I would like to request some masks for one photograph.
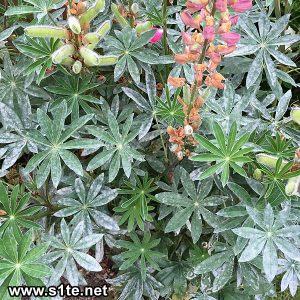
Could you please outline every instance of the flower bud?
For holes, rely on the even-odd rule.
[[[293,121],[299,125],[300,125],[300,107],[293,107],[291,111],[290,115]]]
[[[99,41],[100,40],[100,36],[96,33],[94,32],[90,32],[92,33],[87,33],[84,37],[84,42],[88,44],[88,46],[87,47],[92,50],[93,50]]]
[[[294,196],[292,195],[298,196],[299,194],[298,190],[299,188],[300,180],[300,176],[295,177],[289,178],[285,188],[285,193],[289,196]]]
[[[265,166],[269,167],[273,169],[276,167],[276,164],[279,158],[275,156],[262,153],[260,153],[256,155],[256,158],[257,162]],[[283,167],[287,162],[286,160],[282,160],[282,164],[281,167]]]
[[[137,25],[135,29],[136,29],[137,34],[141,34],[146,32],[152,29],[153,26],[151,22],[149,21],[145,21],[147,22],[142,22]]]
[[[94,6],[90,8],[80,16],[80,24],[82,25],[86,23],[89,24],[98,14],[104,10],[105,4],[105,0],[96,0],[96,2]]]
[[[29,26],[24,29],[26,34],[33,37],[42,37],[65,38],[63,39],[68,38],[69,35],[67,30],[64,28],[57,27],[53,26],[43,25],[36,25],[38,26],[33,25],[35,26]]]
[[[178,148],[178,144],[171,144],[170,149],[171,152],[175,152]]]
[[[52,55],[52,60],[54,64],[58,64],[62,63],[63,60],[70,56],[74,54],[75,50],[74,46],[70,44],[66,44],[55,51]]]
[[[72,67],[72,71],[76,74],[79,74],[82,68],[82,64],[81,62],[77,60],[73,65]]]
[[[131,10],[133,14],[137,14],[139,11],[139,5],[137,3],[133,3],[131,6]]]
[[[99,59],[99,66],[107,66],[116,64],[118,60],[118,57],[117,56],[109,55],[103,55],[105,56],[100,56]]]
[[[79,52],[82,57],[84,60],[84,64],[88,66],[94,66],[99,65],[100,55],[94,51],[89,49],[86,47],[82,46],[81,48],[80,46]]]
[[[72,66],[74,64],[75,60],[73,58],[69,57],[68,57],[64,59],[63,59],[61,63],[59,63],[65,66]]]
[[[122,16],[118,9],[118,6],[114,3],[111,4],[111,9],[114,15],[114,16],[118,22],[121,26],[121,27],[125,28],[125,27],[129,26],[129,24],[126,19]]]
[[[110,31],[111,27],[111,22],[112,21],[108,20],[104,22],[96,29],[95,33],[96,33],[100,36],[100,40],[99,41]]]
[[[73,33],[78,34],[81,32],[81,26],[79,21],[77,17],[73,16],[69,16],[68,19],[68,24]]]
[[[177,154],[177,156],[178,160],[182,160],[183,158],[183,152],[181,151],[180,150]]]
[[[262,177],[262,173],[261,169],[257,168],[256,168],[253,173],[253,178],[257,180],[260,180]]]
[[[188,125],[185,125],[184,127],[184,131],[185,135],[188,135],[186,136],[191,135],[193,134],[193,130],[192,126]]]

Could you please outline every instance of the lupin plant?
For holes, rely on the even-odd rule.
[[[52,60],[54,64],[60,64],[71,67],[73,72],[76,74],[81,73],[82,67],[103,66],[114,65],[117,61],[117,57],[112,55],[101,55],[94,51],[96,46],[105,36],[109,31],[111,27],[111,23],[109,20],[102,23],[95,31],[91,32],[89,31],[91,21],[97,17],[105,8],[105,0],[97,0],[91,7],[87,7],[87,1],[81,1],[78,2],[72,1],[67,10],[67,28],[63,27],[42,25],[33,25],[25,28],[25,33],[31,37],[54,38],[62,39],[63,41],[59,47],[52,55]]]
[[[300,183],[300,160],[299,51],[300,43],[299,1],[289,0],[32,0],[13,1],[0,2],[0,299],[21,299],[10,292],[22,292],[27,285],[33,296],[36,288],[49,293],[35,299],[94,298],[105,297],[123,300],[235,300],[299,299],[300,295],[300,220],[299,215]]]
[[[175,77],[169,76],[168,83],[172,86],[178,88],[183,86],[183,98],[178,98],[182,105],[185,116],[183,127],[175,129],[171,127],[167,131],[170,136],[171,147],[171,151],[174,152],[180,161],[185,156],[190,156],[191,152],[188,146],[198,144],[191,136],[193,132],[198,130],[201,123],[201,118],[199,114],[199,109],[204,105],[206,91],[211,87],[222,89],[224,88],[224,77],[217,69],[225,55],[232,53],[240,39],[240,34],[234,31],[232,31],[239,18],[236,12],[244,12],[252,8],[252,0],[243,1],[211,0],[206,0],[196,1],[188,0],[186,3],[186,9],[182,11],[180,15],[181,19],[188,30],[181,32],[182,41],[184,45],[184,52],[175,54],[175,60],[177,64],[183,65],[188,63],[193,65],[194,73],[194,82],[191,84],[186,83],[185,78]]]

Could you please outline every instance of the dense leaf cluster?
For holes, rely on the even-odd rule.
[[[75,34],[62,46],[62,38],[42,33],[33,37],[24,29],[35,25],[65,31],[71,7],[76,13],[82,1],[24,0],[17,2],[4,0],[0,7],[0,287],[0,299],[9,299],[7,286],[57,286],[63,278],[73,285],[89,284],[82,271],[101,272],[104,254],[111,262],[118,275],[106,281],[118,292],[119,300],[166,299],[178,300],[251,299],[270,299],[286,291],[294,297],[300,284],[300,130],[300,110],[297,106],[299,55],[299,19],[293,17],[300,10],[298,1],[256,0],[251,9],[241,14],[235,30],[242,35],[235,51],[225,56],[217,71],[227,76],[223,90],[204,85],[199,89],[204,102],[201,111],[201,127],[190,135],[194,142],[186,145],[189,155],[180,160],[174,154],[167,132],[170,127],[185,129],[186,110],[178,99],[187,97],[187,89],[169,84],[168,77],[185,78],[189,84],[195,83],[195,72],[192,63],[176,64],[173,56],[184,51],[181,32],[193,33],[179,17],[186,6],[186,1],[149,0],[111,2],[87,1],[88,10],[81,17],[79,27],[87,26],[83,20],[89,19],[86,36],[97,41],[84,46],[83,62],[77,52],[70,58],[72,64],[55,62],[59,50],[81,36]],[[117,63],[91,63],[93,58],[97,59],[117,58]],[[157,28],[164,30],[160,41],[152,42]],[[100,14],[93,14],[99,2],[103,7]],[[153,27],[143,30],[151,20]],[[208,6],[216,1],[209,0]]]

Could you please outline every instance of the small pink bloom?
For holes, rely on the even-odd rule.
[[[156,31],[154,35],[149,42],[153,44],[154,44],[160,41],[163,35],[163,29],[160,28],[156,28]]]
[[[216,3],[216,9],[221,12],[222,12],[226,11],[227,7],[227,0],[217,0]]]
[[[189,12],[185,10],[186,11],[183,11],[180,15],[180,16],[182,20],[185,25],[193,28],[199,28],[199,23],[198,25],[192,16]]]
[[[219,53],[213,52],[209,55],[209,56],[212,62],[216,64],[219,64],[221,61],[221,55]]]
[[[239,34],[235,32],[226,32],[228,33],[224,33],[221,35],[223,40],[227,43],[228,46],[235,46],[240,40],[240,34]]]
[[[237,15],[232,15],[234,16],[230,16],[229,19],[231,23],[231,25],[236,25],[239,19],[239,16]]]
[[[181,32],[182,40],[185,45],[191,45],[192,43],[192,38],[190,34],[189,36],[189,34],[185,32]]]
[[[215,31],[214,27],[210,26],[206,26],[203,30],[203,34],[204,38],[208,40],[210,42],[212,42],[214,40],[215,32]]]
[[[252,0],[239,0],[239,1],[233,4],[232,7],[234,11],[239,12],[241,13],[246,11],[252,8]]]
[[[204,7],[206,6],[201,4],[202,3],[197,3],[193,1],[189,0],[186,2],[186,6],[188,10],[192,13],[199,11]]]

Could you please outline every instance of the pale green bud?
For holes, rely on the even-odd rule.
[[[135,14],[137,14],[139,11],[139,5],[137,3],[133,3],[131,6],[131,11]]]
[[[256,168],[253,173],[253,178],[257,180],[261,180],[262,176],[262,172],[261,169],[257,168]]]
[[[73,63],[72,69],[75,74],[79,74],[82,68],[82,64],[81,62],[77,60],[74,64]]]
[[[295,177],[289,178],[285,188],[285,191],[288,196],[292,196],[294,195],[298,196],[299,194],[298,190],[299,188],[300,180],[300,176]]]
[[[272,155],[261,153],[260,153],[256,155],[256,158],[257,162],[265,166],[269,167],[273,169],[276,167],[276,164],[279,158],[279,157],[274,156]],[[282,164],[281,167],[282,167],[287,164],[287,162],[286,160],[282,160]]]
[[[150,21],[145,21],[147,22],[139,23],[136,27],[136,31],[139,35],[140,34],[144,33],[152,29],[153,25]]]
[[[83,25],[84,23],[88,23],[89,24],[98,14],[104,10],[105,4],[105,0],[96,0],[96,2],[94,6],[90,8],[80,16],[80,24]]]
[[[74,46],[71,44],[66,44],[55,51],[52,55],[52,60],[54,64],[58,64],[62,63],[63,60],[70,56],[74,54],[75,50]]]
[[[86,46],[88,48],[92,50],[94,49],[97,44],[100,40],[100,35],[94,32],[90,33],[87,33],[84,37],[85,44],[86,43],[90,44]]]
[[[111,28],[111,22],[112,21],[108,20],[104,22],[96,29],[95,33],[96,32],[100,37],[100,40],[103,39],[104,35],[105,37],[110,30]]]
[[[79,52],[82,57],[84,60],[85,65],[90,66],[94,66],[99,65],[100,57],[100,55],[94,51],[85,47],[81,46],[83,47],[80,47]]]
[[[64,59],[63,59],[61,63],[62,65],[67,66],[72,66],[74,64],[75,60],[73,58],[69,57],[68,57]]]
[[[100,56],[99,65],[100,66],[104,66],[113,65],[117,63],[118,59],[118,57],[116,56],[110,55],[106,55],[104,56]]]
[[[74,16],[69,16],[68,19],[68,24],[73,33],[78,34],[81,32],[81,26],[78,18]]]
[[[36,25],[32,26],[29,26],[24,29],[26,34],[33,37],[47,37],[52,38],[50,37],[57,38],[68,38],[69,35],[67,30],[64,28],[57,27],[53,26],[43,25]]]
[[[125,18],[121,15],[116,4],[112,3],[111,5],[111,9],[116,19],[121,26],[121,27],[125,28],[123,27],[128,27],[129,25],[129,24]]]
[[[293,107],[291,111],[290,115],[293,121],[299,125],[300,125],[300,107]]]

